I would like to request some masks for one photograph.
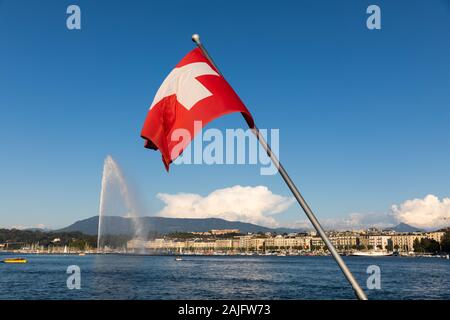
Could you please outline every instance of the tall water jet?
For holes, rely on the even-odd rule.
[[[129,235],[130,231],[126,228],[120,231],[120,226],[114,225],[113,217],[122,217],[131,219],[132,235],[132,239],[136,239],[145,240],[146,236],[139,217],[139,207],[135,197],[128,185],[124,175],[121,169],[115,160],[109,154],[104,161],[100,197],[98,229],[97,250],[102,252],[107,246],[111,247],[111,244],[107,243],[107,237],[114,235],[118,235],[121,233]],[[105,221],[105,217],[110,217],[110,221]]]

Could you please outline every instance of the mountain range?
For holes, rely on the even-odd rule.
[[[142,230],[143,234],[147,234],[150,232],[157,232],[161,234],[165,234],[175,232],[205,232],[214,229],[239,229],[241,233],[255,233],[259,232],[284,233],[304,232],[304,230],[287,228],[270,228],[261,226],[254,224],[236,221],[229,221],[217,218],[177,218],[155,217],[140,217],[137,223]],[[102,220],[102,229],[105,233],[113,235],[126,234],[134,234],[133,219],[115,216],[105,216]],[[72,232],[76,231],[91,235],[96,235],[98,231],[99,216],[95,216],[90,218],[78,221],[62,229],[55,231],[62,232]]]

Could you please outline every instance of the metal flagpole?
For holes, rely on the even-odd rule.
[[[316,230],[319,234],[339,266],[352,287],[358,299],[363,300],[367,300],[367,297],[341,257],[332,244],[319,222],[299,191],[280,162],[275,154],[274,154],[257,127],[251,128],[257,139],[265,150],[272,161],[278,170],[283,179],[302,208]],[[222,76],[222,74],[205,48],[200,41],[200,38],[198,34],[192,35],[192,39],[211,63]]]

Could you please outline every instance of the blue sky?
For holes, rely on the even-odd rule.
[[[260,128],[280,128],[280,158],[319,218],[334,219],[353,213],[389,212],[391,205],[432,194],[440,198],[449,196],[450,164],[450,3],[446,1],[235,1],[18,1],[0,0],[0,226],[31,226],[41,224],[55,228],[97,214],[103,161],[109,153],[118,161],[145,203],[150,214],[156,213],[163,205],[155,194],[186,192],[206,195],[215,190],[236,185],[250,186],[265,185],[274,193],[289,197],[289,192],[279,176],[260,176],[258,166],[173,166],[169,175],[164,170],[159,153],[144,149],[140,131],[148,108],[158,87],[173,67],[193,46],[189,36],[198,32],[227,79],[249,108]],[[82,12],[82,30],[70,31],[66,28],[66,7],[71,4],[79,5]],[[380,5],[382,14],[382,30],[366,29],[366,7],[371,4]],[[276,218],[285,226],[305,217],[295,203]],[[222,129],[246,126],[240,115],[231,115],[213,122],[210,126]]]

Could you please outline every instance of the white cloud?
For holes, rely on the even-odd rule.
[[[11,229],[16,229],[20,230],[31,229],[48,229],[48,226],[44,224],[40,223],[42,224],[30,225],[12,225],[8,227]]]
[[[442,201],[437,197],[433,195],[428,195],[422,199],[407,200],[399,205],[392,205],[390,211],[386,213],[352,213],[342,217],[319,219],[325,229],[342,230],[354,230],[365,229],[370,227],[381,228],[385,228],[392,227],[400,223],[405,223],[411,226],[428,230],[435,230],[449,225],[450,219],[450,198],[443,198]],[[311,229],[312,226],[307,219],[295,222],[295,227],[302,228]]]
[[[280,227],[273,215],[285,211],[295,200],[291,197],[285,197],[274,194],[265,186],[247,187],[237,185],[233,187],[216,190],[206,196],[188,193],[170,194],[161,193],[156,196],[165,203],[165,207],[158,213],[159,216],[201,218],[214,217],[229,220],[248,222],[271,227]],[[333,218],[319,218],[320,223],[325,229],[342,230],[359,230],[373,227],[382,229],[392,227],[400,223],[405,223],[412,226],[428,230],[434,230],[450,225],[450,198],[440,199],[433,195],[428,195],[422,199],[407,200],[398,205],[392,205],[388,212],[380,213],[351,213],[344,216]],[[313,229],[307,218],[293,222],[289,227],[303,229]]]
[[[295,200],[291,197],[285,197],[273,193],[265,186],[256,186],[254,187],[237,185],[232,187],[216,190],[206,196],[202,196],[198,194],[186,193],[172,194],[160,193],[156,196],[165,203],[165,207],[158,213],[159,216],[172,217],[207,218],[213,217],[227,219],[225,220],[247,222],[272,227],[276,227],[279,225],[272,215],[280,213],[286,210]]]
[[[437,229],[448,225],[450,218],[450,198],[443,198],[442,201],[437,197],[431,194],[422,199],[407,200],[398,206],[394,205],[391,207],[393,215],[397,220],[420,228],[429,229]]]

